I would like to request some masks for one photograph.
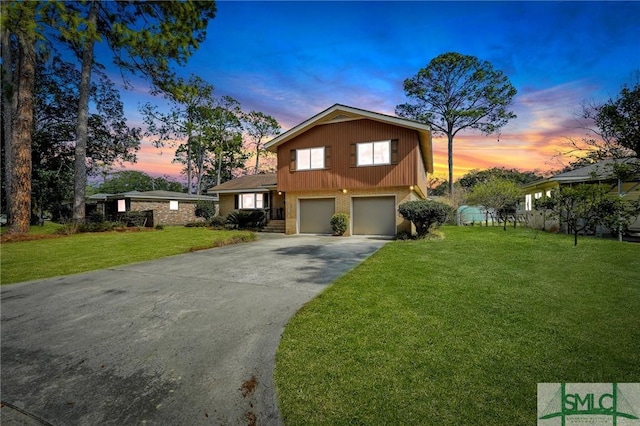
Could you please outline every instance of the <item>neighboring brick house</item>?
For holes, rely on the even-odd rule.
[[[432,145],[430,128],[424,124],[396,117],[336,104],[278,136],[266,144],[266,149],[277,154],[277,174],[242,177],[209,189],[207,193],[218,193],[221,197],[220,214],[224,216],[237,209],[265,208],[269,210],[272,220],[284,219],[284,228],[287,234],[304,233],[327,234],[332,232],[329,221],[333,213],[347,213],[350,219],[349,235],[391,235],[411,229],[411,224],[399,215],[397,209],[400,203],[427,197],[427,173],[433,171]]]
[[[164,225],[184,225],[190,222],[202,221],[205,219],[195,216],[196,205],[198,201],[208,201],[217,203],[217,197],[202,195],[196,195],[167,191],[133,191],[119,194],[97,194],[88,198],[88,205],[95,205],[93,209],[102,211],[106,217],[116,217],[119,213],[132,212],[150,212],[153,221],[147,223],[147,226]]]

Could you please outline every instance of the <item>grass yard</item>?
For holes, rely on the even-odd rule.
[[[524,229],[446,227],[443,240],[391,242],[296,313],[286,328],[277,353],[275,377],[279,403],[286,425],[352,425],[429,424],[532,425],[537,423],[537,382],[640,382],[640,245],[607,240],[581,238],[576,248],[570,236],[546,234]]]
[[[201,249],[254,240],[256,235],[247,231],[215,231],[205,228],[174,227],[166,227],[162,230],[144,230],[137,232],[120,232],[88,233],[29,241],[3,243],[0,247],[0,283],[6,284],[36,279],[83,272],[163,257]],[[41,232],[49,234],[55,230],[55,226],[50,224],[44,228],[34,227],[33,233]]]

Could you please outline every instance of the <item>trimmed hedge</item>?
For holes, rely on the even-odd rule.
[[[452,207],[446,204],[431,200],[418,200],[404,203],[399,206],[398,211],[406,220],[410,220],[416,228],[418,238],[424,238],[429,232],[432,227],[436,227],[446,222],[449,218],[452,212]]]

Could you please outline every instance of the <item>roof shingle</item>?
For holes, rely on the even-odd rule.
[[[224,192],[241,191],[246,190],[259,189],[263,190],[269,187],[273,187],[277,185],[277,175],[273,173],[271,174],[261,174],[242,176],[223,183],[217,186],[211,187],[207,190],[207,193]]]

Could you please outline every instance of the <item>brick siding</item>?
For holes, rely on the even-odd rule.
[[[190,222],[204,221],[204,218],[196,217],[195,214],[196,203],[188,202],[178,201],[178,210],[169,210],[170,203],[167,201],[163,202],[159,201],[140,201],[132,200],[130,209],[133,211],[140,211],[153,210],[154,226],[159,224],[166,225],[184,225]]]
[[[385,196],[395,195],[397,205],[420,198],[408,187],[404,187],[378,188],[371,188],[352,190],[348,190],[346,194],[339,190],[304,191],[300,192],[286,192],[285,197],[286,204],[285,208],[286,234],[295,234],[297,231],[297,207],[299,198],[336,198],[336,213],[344,213],[348,214],[351,220],[352,216],[351,209],[351,198],[359,196],[370,196],[374,195]],[[396,209],[396,232],[400,232],[405,231],[412,232],[412,224],[399,215]],[[344,234],[350,236],[350,229]]]

